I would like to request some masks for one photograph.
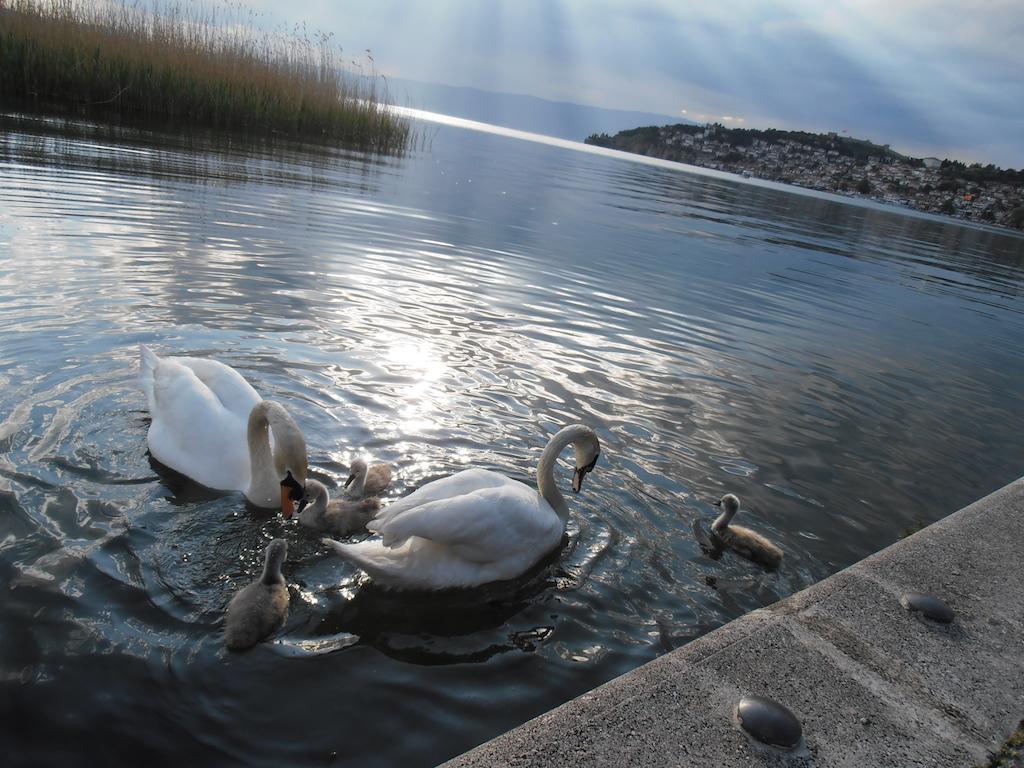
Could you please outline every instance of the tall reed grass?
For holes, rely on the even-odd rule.
[[[331,140],[384,152],[401,151],[411,138],[410,124],[387,108],[379,90],[381,78],[343,68],[344,57],[329,35],[307,33],[302,26],[286,32],[259,30],[254,14],[237,5],[155,0],[146,3],[115,0],[0,0],[0,105],[30,102],[41,108],[223,128]]]

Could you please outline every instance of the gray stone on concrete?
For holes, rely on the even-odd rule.
[[[741,727],[757,740],[768,745],[789,749],[794,749],[801,744],[802,736],[802,728],[798,719],[789,709],[775,701],[762,696],[748,695],[741,698],[736,709],[736,717]]]
[[[446,763],[446,768],[590,766],[848,766],[852,767],[971,766],[983,763],[1014,730],[1024,713],[1024,478],[867,559],[783,601],[747,615]],[[744,732],[736,720],[736,706],[744,695],[762,695],[784,704],[802,722],[802,746],[789,752],[760,744]],[[899,599],[907,592],[928,593],[945,602],[956,615],[951,624],[938,623],[902,607]]]
[[[944,602],[933,596],[915,592],[906,592],[900,598],[901,605],[908,610],[919,612],[926,618],[945,624],[951,623],[955,617],[954,612]]]

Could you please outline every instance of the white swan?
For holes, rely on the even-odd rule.
[[[594,468],[601,448],[596,434],[590,427],[575,425],[564,428],[551,438],[538,463],[537,482],[539,492],[496,472],[472,468],[432,482],[387,507],[366,525],[369,531],[380,534],[381,538],[346,545],[327,538],[321,540],[383,585],[396,588],[436,590],[451,587],[467,587],[513,578],[523,573],[560,543],[569,513],[568,506],[554,483],[553,470],[559,453],[572,443],[576,458],[572,487],[578,493],[586,474]]]
[[[139,383],[146,395],[152,420],[147,437],[150,452],[157,461],[213,489],[242,491],[253,504],[263,507],[280,507],[287,518],[294,509],[293,502],[301,497],[307,474],[307,458],[305,442],[299,427],[281,405],[262,399],[241,375],[228,366],[213,360],[185,357],[161,358],[145,346],[140,346]],[[270,431],[275,439],[271,448]]]
[[[392,472],[390,465],[382,463],[369,465],[362,459],[355,459],[350,466],[351,473],[345,483],[345,487],[353,498],[361,498],[365,496],[378,494],[388,486],[391,480]]]
[[[308,479],[305,486],[305,494],[298,504],[297,517],[300,524],[306,527],[340,537],[345,537],[366,530],[366,525],[380,507],[380,500],[374,497],[357,500],[330,500],[329,493],[326,487],[316,479]]]
[[[722,512],[712,525],[712,540],[716,546],[729,548],[741,556],[765,567],[770,570],[778,568],[784,556],[784,550],[762,535],[746,527],[730,525],[732,519],[740,509],[740,501],[736,495],[730,493],[724,495],[713,504],[722,508]]]
[[[261,577],[238,592],[229,603],[226,610],[224,639],[227,647],[233,650],[240,650],[254,646],[286,622],[289,606],[289,596],[286,583],[281,572],[281,566],[287,554],[287,543],[282,539],[273,539],[266,548],[265,563]]]

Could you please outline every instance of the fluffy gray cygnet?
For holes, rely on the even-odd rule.
[[[225,618],[225,645],[232,650],[241,650],[254,646],[284,624],[288,616],[289,598],[287,586],[280,569],[287,553],[287,543],[282,539],[273,539],[267,547],[264,570],[260,578],[242,589],[234,596],[228,605]]]
[[[715,504],[724,510],[712,525],[712,533],[718,543],[744,557],[770,570],[778,569],[784,556],[783,550],[764,536],[747,528],[730,524],[732,519],[740,509],[740,500],[732,493],[723,496]]]
[[[366,525],[375,515],[380,506],[380,501],[377,497],[354,500],[330,500],[327,488],[317,480],[309,479],[306,484],[304,497],[299,503],[298,521],[304,526],[339,537],[344,537],[361,532],[366,532]]]
[[[392,475],[392,470],[389,464],[381,463],[369,465],[362,459],[355,459],[350,466],[351,473],[345,483],[345,487],[352,498],[360,498],[380,493],[389,485]]]

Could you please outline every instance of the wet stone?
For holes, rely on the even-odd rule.
[[[952,623],[955,613],[944,602],[933,596],[921,593],[909,592],[901,595],[900,602],[905,609],[914,612],[919,612],[927,618],[942,623]]]
[[[786,749],[794,749],[799,745],[802,735],[802,726],[794,714],[785,706],[765,697],[750,695],[742,698],[737,706],[736,713],[741,727],[758,741],[774,746]]]

